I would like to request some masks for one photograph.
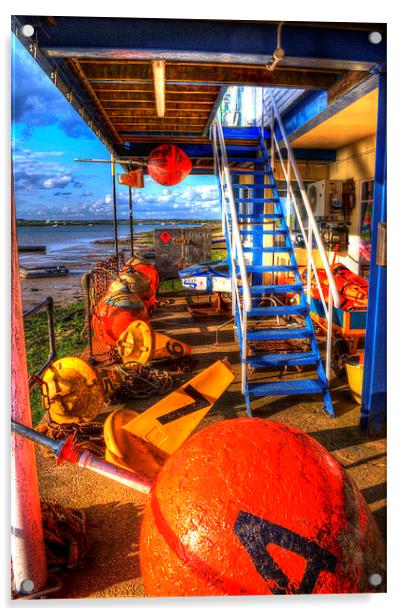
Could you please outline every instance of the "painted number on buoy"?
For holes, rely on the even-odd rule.
[[[193,402],[186,405],[156,418],[163,425],[192,413],[203,409],[209,407],[212,403],[202,394],[191,385],[189,384],[182,390],[193,399]]]
[[[336,557],[313,541],[308,540],[290,530],[247,512],[240,511],[233,529],[238,538],[244,546],[251,558],[258,573],[266,580],[272,580],[275,584],[274,594],[310,594],[313,590],[320,572],[325,571],[334,572],[336,563]],[[296,553],[307,560],[306,570],[298,588],[292,586],[288,578],[269,553],[267,547],[270,543]]]

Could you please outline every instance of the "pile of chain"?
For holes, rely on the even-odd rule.
[[[41,501],[41,506],[48,567],[52,570],[66,568],[71,570],[80,568],[91,552],[91,542],[88,536],[86,526],[86,518],[84,512],[79,509],[67,508],[63,507],[54,500]]]
[[[36,430],[53,439],[59,440],[64,439],[73,434],[75,444],[81,448],[86,450],[99,457],[104,457],[106,448],[103,433],[103,424],[98,422],[84,423],[67,423],[59,424],[51,420],[49,422],[39,425]],[[53,456],[52,451],[48,454]]]
[[[118,254],[118,261],[115,255],[97,263],[91,271],[90,299],[91,307],[92,311],[105,294],[113,280],[118,276],[120,271],[124,264],[123,252]]]
[[[108,378],[103,382],[108,385],[104,389],[107,402],[111,403],[122,402],[132,398],[147,398],[153,395],[160,395],[168,393],[172,388],[174,384],[174,379],[167,371],[159,370],[138,364],[134,363],[124,365],[120,364],[115,364]]]

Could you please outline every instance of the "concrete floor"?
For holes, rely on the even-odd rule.
[[[61,598],[78,597],[143,597],[144,593],[139,564],[139,534],[145,497],[99,476],[66,464],[59,468],[43,451],[38,450],[38,464],[42,498],[54,498],[64,506],[83,508],[87,516],[89,533],[93,541],[93,555],[84,569],[63,574],[63,589],[56,595]],[[254,417],[267,418],[294,426],[308,433],[326,447],[346,469],[362,492],[386,539],[386,439],[367,436],[359,427],[359,407],[351,398],[347,384],[341,380],[333,383],[332,395],[336,418],[328,419],[322,411],[322,400],[317,397],[260,398],[252,403]],[[191,345],[197,364],[194,374],[219,359],[227,357],[237,375],[234,382],[201,423],[198,431],[211,423],[245,415],[244,397],[240,394],[240,371],[238,347],[235,343],[231,324],[221,333],[221,346],[215,346],[215,333],[219,320],[194,321],[186,309],[186,301],[182,296],[172,294],[169,303],[158,309],[152,320],[153,329],[172,335]],[[125,406],[142,412],[159,398],[151,398],[147,400],[132,401]],[[181,376],[183,383],[193,375],[189,373]]]

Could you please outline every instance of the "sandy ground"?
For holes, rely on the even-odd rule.
[[[83,570],[62,574],[63,588],[56,596],[60,598],[109,597],[144,597],[139,561],[139,533],[145,497],[108,480],[73,466],[56,467],[54,461],[38,449],[38,465],[42,498],[56,498],[62,505],[83,508],[87,516],[89,533],[94,543],[94,553]],[[321,410],[322,402],[316,397],[297,398],[259,399],[253,403],[254,416],[287,423],[307,432],[326,447],[343,465],[361,490],[385,537],[386,533],[386,439],[372,438],[359,429],[359,407],[352,401],[345,381],[335,382],[332,394],[336,416],[335,420],[328,419]],[[236,379],[229,389],[216,404],[197,429],[228,418],[245,416],[244,398],[240,393],[240,377],[238,347],[235,343],[231,326],[221,333],[221,346],[215,346],[215,333],[218,321],[194,321],[187,312],[185,299],[173,295],[171,303],[158,309],[152,321],[153,327],[157,330],[170,333],[193,347],[193,355],[198,361],[196,372],[220,358],[227,357],[236,372]],[[126,406],[142,411],[156,401],[152,398],[146,401],[132,401]],[[190,374],[182,376],[184,381],[190,378]]]

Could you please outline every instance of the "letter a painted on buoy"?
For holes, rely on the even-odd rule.
[[[210,366],[191,380],[139,415],[123,427],[123,429],[149,442],[166,453],[171,454],[179,448],[228,387],[234,379],[234,374],[227,364],[220,360]]]

